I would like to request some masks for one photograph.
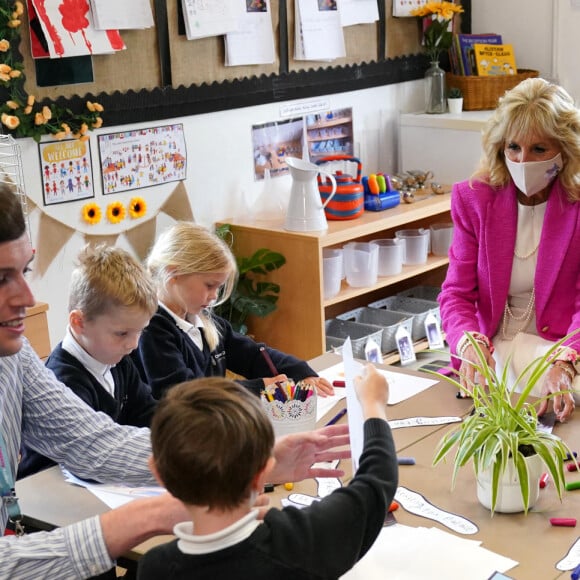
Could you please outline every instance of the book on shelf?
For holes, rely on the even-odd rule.
[[[502,35],[493,33],[469,34],[458,33],[454,36],[453,40],[455,44],[455,51],[457,55],[460,74],[469,76],[477,74],[476,70],[472,68],[471,64],[473,60],[472,52],[474,44],[485,44],[492,45],[502,44]]]
[[[478,76],[493,76],[516,75],[517,71],[514,52],[511,44],[490,45],[488,44],[474,44],[473,49]]]

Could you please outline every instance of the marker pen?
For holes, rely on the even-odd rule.
[[[570,527],[575,527],[577,522],[576,518],[550,518],[550,521],[551,525],[555,526]]]
[[[335,380],[332,382],[332,386],[335,387],[345,387],[346,385],[345,381],[341,380]]]
[[[540,478],[539,482],[539,486],[541,489],[545,488],[548,482],[549,478],[549,474],[547,473],[543,473]]]

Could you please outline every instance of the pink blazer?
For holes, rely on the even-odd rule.
[[[465,181],[453,185],[451,211],[454,228],[453,242],[449,252],[450,264],[440,297],[442,324],[452,351],[456,353],[456,346],[465,331],[479,331],[492,339],[499,328],[508,294],[514,253],[517,224],[517,193],[513,182],[503,188],[496,189],[477,181]],[[557,341],[570,332],[580,327],[580,204],[569,201],[566,192],[556,179],[548,200],[540,242],[535,280],[537,333],[547,340]],[[567,342],[580,352],[580,335]]]

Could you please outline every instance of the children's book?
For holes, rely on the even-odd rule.
[[[475,44],[473,47],[478,76],[483,76],[516,75],[517,71],[514,52],[511,44],[492,45],[484,44]]]
[[[456,47],[460,61],[460,66],[463,75],[473,75],[477,74],[476,70],[472,70],[469,54],[470,50],[472,50],[474,44],[502,44],[502,36],[494,33],[470,34],[465,34],[459,33],[457,36],[457,43]]]

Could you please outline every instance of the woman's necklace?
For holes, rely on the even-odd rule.
[[[518,316],[515,316],[512,311],[507,300],[504,310],[502,325],[502,338],[505,340],[511,340],[518,334],[525,331],[527,328],[533,315],[535,307],[535,288],[532,288],[530,298],[528,303],[522,314]],[[513,321],[522,321],[521,325],[510,339],[507,334],[508,322],[508,318]]]

